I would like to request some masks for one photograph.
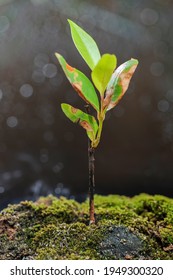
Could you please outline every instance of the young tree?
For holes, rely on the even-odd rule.
[[[139,61],[133,58],[116,68],[117,60],[115,55],[106,53],[101,56],[97,45],[93,38],[74,22],[68,19],[70,26],[73,41],[77,49],[91,70],[91,78],[93,83],[79,70],[69,65],[65,60],[62,55],[55,53],[56,56],[66,76],[78,94],[86,103],[86,112],[65,103],[61,104],[62,109],[64,113],[72,122],[77,123],[85,129],[89,140],[88,149],[89,171],[89,206],[90,224],[95,223],[94,198],[95,179],[94,178],[94,153],[100,141],[104,119],[107,112],[116,106],[127,90],[131,79],[135,71]],[[96,118],[90,114],[89,104],[96,110]],[[99,99],[95,89],[95,88],[99,91]]]

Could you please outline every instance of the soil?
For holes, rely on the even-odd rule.
[[[158,195],[152,196],[146,194],[142,194],[131,198],[113,195],[105,196],[95,196],[96,225],[89,225],[88,208],[88,201],[81,204],[73,200],[69,200],[63,197],[57,198],[52,196],[42,197],[37,202],[28,201],[24,201],[19,204],[10,205],[0,213],[0,260],[15,259],[53,259],[57,260],[70,259],[107,259],[129,259],[165,259],[163,260],[173,259],[173,199]]]

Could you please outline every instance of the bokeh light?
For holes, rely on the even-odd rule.
[[[0,34],[7,31],[10,26],[10,22],[7,16],[0,16]]]
[[[31,95],[32,97],[33,91],[33,87],[29,84],[25,84],[21,86],[20,91],[21,95],[26,98],[30,97]]]

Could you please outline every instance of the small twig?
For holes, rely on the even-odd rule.
[[[95,163],[94,153],[95,149],[91,146],[91,142],[89,138],[88,140],[88,155],[89,173],[89,194],[88,192],[89,198],[89,210],[90,220],[90,224],[95,224],[95,218],[94,201],[94,197],[95,185],[95,181],[94,174],[95,166],[94,161]],[[86,112],[89,114],[90,112],[89,105],[85,105]]]

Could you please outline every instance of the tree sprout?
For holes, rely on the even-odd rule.
[[[61,107],[64,113],[72,122],[77,123],[85,129],[89,140],[88,143],[89,178],[89,206],[90,224],[95,224],[94,197],[95,182],[94,173],[95,162],[94,153],[100,141],[105,116],[107,112],[116,106],[127,90],[131,79],[138,64],[138,60],[132,58],[118,67],[117,69],[117,59],[115,55],[108,53],[101,55],[97,45],[93,38],[73,21],[68,20],[70,26],[72,39],[77,49],[91,70],[91,78],[92,82],[79,70],[69,65],[60,53],[55,53],[56,56],[67,78],[80,97],[86,102],[85,108],[85,112],[66,103],[62,103]],[[96,112],[95,116],[90,114],[90,106],[92,106]],[[99,99],[96,90],[97,89],[99,93]]]

